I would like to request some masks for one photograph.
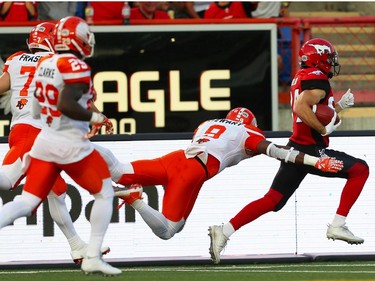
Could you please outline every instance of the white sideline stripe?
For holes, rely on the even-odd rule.
[[[336,270],[332,271],[318,270],[259,270],[261,269],[255,270],[236,270],[230,269],[223,271],[224,270],[200,269],[180,270],[172,269],[166,270],[168,269],[158,269],[153,269],[122,269],[123,271],[128,272],[146,272],[144,271],[153,272],[213,272],[242,273],[247,273],[245,272],[252,273],[330,273],[353,274],[375,274],[375,271],[348,271]],[[47,271],[49,270],[42,271],[24,271],[0,272],[0,275],[5,275],[28,274],[50,273],[54,273],[80,272],[80,270],[73,270],[69,271],[65,270],[57,271]]]
[[[14,271],[14,270],[12,271],[0,272],[0,275],[6,275],[23,274],[30,274],[47,273],[64,273],[75,272],[79,272],[82,270],[41,270],[23,271]]]
[[[229,269],[224,271],[222,270],[211,269],[183,270],[162,270],[158,269],[152,270],[142,270],[126,269],[122,271],[126,271],[128,272],[132,271],[136,271],[167,272],[173,271],[176,272],[216,272],[237,273],[247,273],[245,272],[252,273],[335,273],[356,274],[375,274],[375,270],[373,271],[356,271],[328,270],[330,271],[322,270],[263,270],[259,269],[255,270],[247,269],[249,270],[241,270]]]
[[[308,265],[304,264],[272,265],[260,265],[238,266],[225,266],[219,267],[213,266],[210,268],[203,268],[203,266],[196,267],[181,267],[177,266],[173,267],[146,267],[148,266],[140,267],[134,267],[126,268],[120,267],[123,271],[132,272],[144,271],[153,272],[167,272],[171,271],[178,272],[224,272],[233,273],[237,272],[262,273],[266,272],[275,273],[334,273],[357,274],[375,274],[375,270],[365,271],[354,271],[332,270],[291,270],[287,268],[310,267],[340,267],[338,268],[347,267],[375,267],[375,262],[370,264],[312,264]],[[0,272],[0,275],[28,274],[49,273],[64,273],[79,272],[82,270],[79,269],[75,270],[37,270],[19,271],[11,270],[13,271]],[[285,270],[281,269],[285,267]]]

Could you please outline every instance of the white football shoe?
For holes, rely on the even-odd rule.
[[[119,275],[123,272],[120,269],[116,268],[105,262],[98,256],[97,257],[87,258],[89,257],[84,258],[81,265],[81,270],[87,275],[97,273],[102,274],[105,276],[112,276]]]
[[[81,264],[84,257],[85,257],[87,250],[88,245],[86,244],[81,248],[80,249],[71,251],[71,253],[70,253],[73,260],[75,264]],[[101,254],[104,255],[108,254],[110,252],[110,248],[107,246],[103,246],[101,249]]]
[[[130,196],[135,193],[139,193],[140,195],[138,196],[141,196],[143,191],[143,189],[142,185],[138,184],[132,184],[132,185],[121,187],[123,186],[115,186],[113,187],[115,195],[116,196],[124,200],[125,200]]]
[[[208,232],[209,230],[210,242],[210,246],[209,250],[211,257],[212,260],[214,264],[219,264],[220,262],[220,254],[226,246],[229,239],[229,238],[224,235],[223,230],[223,225],[214,225],[209,227]]]
[[[123,200],[123,202],[118,205],[117,209],[119,209],[125,204],[131,205],[133,203],[137,200],[142,200],[143,187],[139,184],[131,184],[133,185],[123,187],[117,186],[113,187],[115,195],[119,198]]]
[[[344,225],[335,227],[329,224],[328,223],[328,227],[326,235],[328,239],[336,240],[341,240],[346,242],[349,244],[362,244],[365,240],[361,238],[356,236],[349,230],[347,226]]]

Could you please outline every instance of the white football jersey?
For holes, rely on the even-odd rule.
[[[4,72],[8,72],[10,76],[11,111],[12,115],[11,123],[11,127],[20,123],[25,124],[29,124],[35,127],[39,128],[41,127],[40,120],[34,119],[31,115],[32,98],[34,99],[35,84],[33,82],[37,64],[41,57],[48,55],[50,54],[46,52],[42,52],[33,54],[24,52],[17,52],[9,57],[6,61],[4,67]]]
[[[92,98],[92,93],[91,68],[82,60],[71,54],[57,54],[43,58],[38,66],[35,77],[36,93],[41,109],[41,116],[42,130],[37,137],[31,152],[31,156],[44,160],[63,164],[76,162],[82,159],[92,152],[93,146],[91,142],[83,137],[89,130],[89,122],[71,119],[60,112],[57,108],[57,102],[60,94],[65,84],[75,83],[80,82],[88,84],[89,90],[77,101],[81,106],[88,109]]]
[[[237,164],[242,160],[256,155],[256,146],[260,141],[265,140],[263,132],[255,126],[249,126],[233,121],[226,119],[216,119],[203,122],[196,130],[191,144],[185,151],[185,155],[189,158],[197,156],[206,164],[208,154],[214,156],[220,163],[219,172],[226,168]]]

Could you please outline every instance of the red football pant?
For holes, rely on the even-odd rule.
[[[194,158],[186,158],[183,150],[178,150],[156,159],[135,161],[131,163],[134,169],[134,174],[124,174],[117,183],[124,185],[128,185],[137,183],[144,186],[161,185],[165,186],[165,193],[163,199],[163,205],[162,212],[166,218],[174,222],[179,222],[182,218],[187,219],[194,205],[201,187],[207,178],[205,170],[202,165]]]
[[[52,188],[53,185],[60,175],[60,171],[65,171],[76,183],[88,191],[92,194],[95,194],[101,191],[104,179],[110,178],[110,174],[106,163],[97,151],[94,149],[92,153],[80,161],[69,164],[59,164],[45,161],[34,158],[32,158],[26,174],[26,182],[24,186],[24,190],[44,200]]]

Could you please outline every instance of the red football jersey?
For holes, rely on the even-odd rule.
[[[307,89],[322,89],[328,91],[326,95],[318,104],[324,104],[334,108],[335,105],[331,87],[330,87],[328,78],[326,74],[325,74],[317,68],[307,68],[299,70],[292,81],[290,90],[291,104],[292,110],[294,107],[294,103],[300,93]],[[329,145],[329,137],[327,136],[324,137],[315,130],[304,123],[302,121],[293,110],[292,114],[293,120],[293,132],[290,140],[303,145],[316,145],[326,147]]]
[[[122,20],[122,9],[124,5],[124,2],[98,2],[94,1],[90,3],[94,10],[93,20],[96,21],[117,20]]]
[[[22,1],[15,1],[10,4],[11,5],[9,9],[3,17],[4,22],[5,21],[10,21],[14,22],[21,21],[27,21],[38,18],[37,17],[37,11],[36,9],[35,14],[31,15],[29,13],[26,7],[26,3]],[[31,2],[31,4],[37,8],[37,4],[35,2]],[[4,2],[2,2],[1,4],[0,2],[0,7],[4,6]]]
[[[213,19],[221,19],[242,18],[248,18],[248,17],[245,12],[242,2],[229,2],[229,4],[224,6],[220,6],[215,2],[213,2],[207,9],[205,13],[204,18]]]

